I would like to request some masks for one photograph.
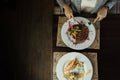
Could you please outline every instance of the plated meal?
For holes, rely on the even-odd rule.
[[[68,64],[67,62],[66,65],[64,69],[64,77],[69,80],[79,80],[80,78],[84,80],[85,73],[84,66],[84,62],[80,61],[76,58],[73,59],[69,61],[68,60]]]
[[[95,38],[96,33],[95,30],[94,25],[92,24],[93,23],[89,24],[90,21],[88,19],[81,17],[75,17],[75,20],[71,19],[70,19],[66,22],[63,24],[61,32],[61,36],[63,41],[66,45],[67,46],[73,49],[77,50],[81,50],[89,47],[93,42]]]
[[[69,21],[69,27],[67,31],[67,34],[69,38],[73,43],[74,44],[78,44],[83,42],[88,38],[89,30],[87,26],[81,21],[82,22],[76,23],[78,24],[74,24],[72,25]]]
[[[61,57],[58,62],[56,68],[56,73],[59,80],[91,80],[93,73],[93,68],[91,63],[89,59],[84,55],[80,53],[76,52],[71,52],[69,53],[68,53]]]

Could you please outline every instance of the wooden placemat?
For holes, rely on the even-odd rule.
[[[97,57],[97,53],[92,53],[84,52],[83,54],[88,57],[91,62],[93,66],[93,75],[91,80],[98,80],[98,70]],[[56,75],[56,66],[60,58],[68,52],[54,52],[53,55],[53,73],[52,77],[53,75],[53,80],[58,80],[58,79]]]
[[[61,37],[61,30],[62,26],[67,20],[67,18],[66,17],[62,17],[60,16],[58,21],[58,25],[57,36],[56,46],[63,47],[67,47],[64,43]],[[94,41],[90,47],[87,48],[92,49],[100,49],[100,22],[96,22],[94,25],[96,30],[96,36]],[[87,18],[91,21],[93,21],[95,19],[93,18]]]

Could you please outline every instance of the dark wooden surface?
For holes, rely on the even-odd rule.
[[[16,1],[16,10],[12,11],[4,11],[4,13],[0,13],[0,20],[1,34],[2,32],[1,39],[2,39],[1,44],[2,44],[1,47],[2,47],[0,51],[1,55],[0,56],[0,80],[50,80],[52,71],[51,73],[52,49],[52,36],[51,38],[52,30],[52,23],[53,1],[51,0],[50,1],[46,0],[40,1],[42,0],[20,0]]]
[[[98,54],[98,68],[99,80],[112,80],[119,79],[119,72],[120,70],[118,70],[120,66],[119,60],[120,54],[119,55],[120,51],[119,53],[120,45],[120,36],[119,38],[120,34],[120,25],[119,27],[120,23],[120,15],[114,14],[109,14],[106,19],[105,19],[101,22],[100,31],[101,35],[100,33],[100,50],[98,49],[89,49],[79,50],[81,51],[77,50],[73,50],[69,48],[65,48],[59,47],[56,46],[56,42],[57,24],[58,16],[54,16],[54,22],[56,22],[56,24],[54,24],[53,33],[53,51],[64,51],[62,52],[66,51],[71,52],[71,51],[84,52],[97,52]],[[85,17],[89,17],[89,16],[85,14],[86,15],[81,15]],[[93,14],[92,17],[95,17]]]
[[[44,1],[36,0],[20,0],[16,1],[16,6],[15,10],[11,10],[5,11],[0,13],[0,26],[1,38],[0,61],[0,80],[52,80],[52,48],[53,50],[54,51],[62,50],[65,51],[61,48],[56,47],[53,45],[52,47],[52,28],[54,23],[53,16],[53,0],[42,0]],[[99,72],[99,80],[114,80],[119,79],[119,72],[120,72],[119,68],[120,68],[119,64],[120,55],[119,57],[120,51],[119,53],[120,43],[120,20],[120,15],[109,15],[106,19],[101,22],[101,49],[94,51],[97,52],[98,52],[98,60],[99,68],[98,66]],[[71,51],[71,50],[67,48],[66,50]],[[88,50],[89,51],[94,52],[93,50]],[[82,51],[87,51],[86,49]]]

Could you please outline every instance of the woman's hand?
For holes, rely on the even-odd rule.
[[[94,23],[97,21],[101,21],[103,19],[107,16],[108,8],[106,7],[102,7],[102,9],[97,13],[97,17],[95,18]]]
[[[64,8],[66,17],[70,18],[69,19],[74,17],[73,14],[73,12],[71,8],[67,5],[65,5]]]

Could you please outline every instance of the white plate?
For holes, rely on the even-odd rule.
[[[63,72],[65,64],[72,59],[77,57],[78,60],[84,62],[84,67],[86,75],[85,74],[84,80],[91,80],[93,73],[93,68],[91,63],[89,59],[84,55],[80,53],[76,52],[72,52],[68,53],[61,57],[58,62],[56,68],[56,73],[59,80],[67,80],[64,76],[64,72]],[[79,78],[79,80],[80,80],[80,79]]]
[[[78,45],[73,44],[73,42],[71,42],[66,33],[69,27],[69,21],[74,24],[77,24],[77,22],[76,22],[72,19],[70,19],[66,22],[63,24],[61,31],[61,36],[64,43],[70,48],[77,50],[81,50],[89,47],[93,42],[95,38],[96,34],[94,26],[92,23],[89,25],[88,22],[91,22],[89,20],[83,17],[75,17],[77,21],[81,22],[79,21],[81,21],[88,27],[89,31],[88,38],[90,39],[86,39],[83,43],[76,44]]]

